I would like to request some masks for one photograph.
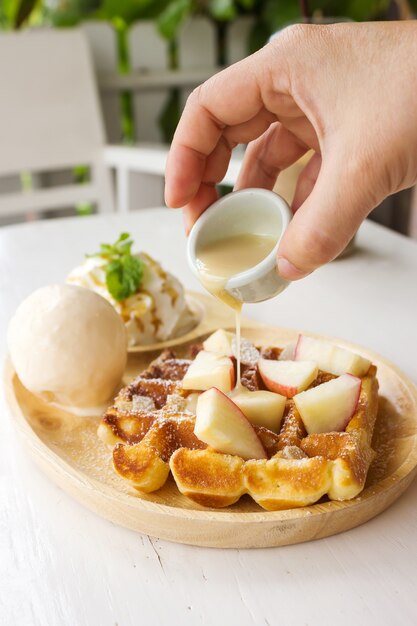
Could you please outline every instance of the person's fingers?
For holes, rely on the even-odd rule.
[[[223,135],[220,139],[212,153],[206,158],[205,169],[200,182],[214,185],[220,182],[224,177],[227,171],[228,165],[231,157],[232,151],[236,146],[236,144],[230,141]]]
[[[235,126],[225,128],[211,152],[206,155],[187,149],[183,146],[177,146],[175,162],[169,155],[166,170],[166,184],[165,197],[167,205],[174,208],[183,207],[195,196],[201,183],[207,183],[216,184],[222,181],[229,165],[232,150],[239,143],[245,143],[262,134],[275,118],[275,116],[262,108],[253,118]]]
[[[166,165],[166,201],[169,206],[177,207],[185,205],[198,191],[206,166],[206,160],[216,147],[223,132],[226,127],[247,122],[256,116],[263,108],[254,63],[254,55],[217,74],[194,91],[188,99],[175,133]]]
[[[316,183],[305,201],[296,212],[282,239],[278,252],[278,271],[281,276],[289,280],[296,280],[305,276],[322,265],[332,260],[343,250],[355,233],[363,220],[378,202],[379,198],[371,197],[365,181],[353,180],[344,174],[344,169],[332,163],[325,166],[323,161]]]
[[[317,180],[320,171],[322,159],[320,153],[315,153],[310,159],[301,172],[298,177],[295,191],[291,207],[294,214],[305,201],[312,191]]]
[[[174,154],[170,148],[165,169],[165,202],[168,207],[179,208],[185,205],[187,201],[195,195],[199,189],[206,165],[206,155],[183,145],[177,145]]]
[[[274,122],[262,136],[250,143],[245,153],[244,161],[235,186],[235,190],[252,187],[272,189],[281,170],[285,169],[299,159],[309,148],[279,122]]]
[[[269,127],[273,123],[277,120],[276,115],[263,107],[258,113],[248,120],[235,125],[226,127],[223,132],[225,137],[236,144],[247,144],[261,136]]]
[[[267,127],[275,120],[275,116],[263,108],[257,115],[246,122],[235,126],[225,128],[217,144],[206,160],[204,173],[200,182],[216,184],[221,182],[225,175],[230,161],[232,150],[240,143],[245,143],[262,134]]]
[[[225,137],[229,143],[245,143],[264,133],[270,124],[281,115],[299,115],[298,105],[289,106],[292,99],[289,94],[288,59],[283,46],[279,54],[277,45],[270,44],[256,53],[215,75],[194,91],[188,99],[173,139],[166,167],[166,179],[165,198],[168,205],[174,207],[184,206],[195,196],[203,179],[206,168],[206,162],[215,149],[221,137]],[[227,156],[223,152],[223,159],[218,168],[223,169],[228,165]]]
[[[199,216],[204,210],[218,199],[218,193],[215,185],[208,183],[202,183],[194,197],[190,201],[183,209],[183,217],[186,234],[188,235],[192,226]]]

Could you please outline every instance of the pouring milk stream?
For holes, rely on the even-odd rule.
[[[197,248],[197,266],[201,283],[210,293],[221,300],[235,310],[237,357],[237,376],[236,389],[240,388],[240,372],[241,350],[240,343],[242,301],[237,299],[225,289],[225,285],[231,277],[259,264],[273,249],[276,243],[276,238],[270,235],[252,234],[233,235],[216,240]]]
[[[241,345],[240,334],[242,306],[244,302],[259,302],[272,297],[283,290],[289,284],[278,275],[276,267],[276,254],[281,237],[291,218],[291,212],[284,200],[272,192],[259,189],[247,189],[224,196],[202,214],[190,233],[188,248],[188,255],[192,268],[203,286],[213,295],[235,310],[237,375],[235,392],[239,392],[241,385],[240,377]]]

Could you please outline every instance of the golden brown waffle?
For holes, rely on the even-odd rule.
[[[169,474],[169,461],[173,453],[179,448],[194,450],[207,447],[194,434],[194,426],[195,420],[193,416],[180,413],[172,413],[156,419],[146,434],[140,442],[134,445],[117,444],[113,452],[113,464],[116,472],[123,478],[127,480],[135,487],[144,492],[154,491],[163,486]]]
[[[372,366],[367,375],[363,377],[360,400],[357,410],[344,431],[308,435],[293,401],[288,399],[279,435],[260,427],[254,427],[267,453],[268,459],[245,461],[239,457],[219,453],[200,441],[194,433],[195,416],[188,410],[187,392],[181,389],[181,381],[191,361],[176,358],[172,352],[165,352],[134,381],[120,392],[101,422],[98,433],[102,440],[113,447],[113,464],[116,472],[137,489],[147,493],[157,490],[165,483],[170,470],[181,493],[201,505],[218,508],[231,505],[244,494],[249,494],[263,509],[274,510],[310,505],[326,495],[331,499],[340,500],[353,498],[363,489],[370,464],[374,456],[371,441],[377,413],[378,391],[376,368]],[[248,367],[243,370],[242,382],[251,390],[264,388],[255,368]],[[263,358],[278,358],[279,348],[263,348]],[[334,378],[331,374],[320,372],[312,387]]]
[[[276,510],[312,504],[327,494],[330,499],[341,500],[353,498],[363,489],[369,467],[375,454],[370,446],[377,412],[378,384],[376,378],[376,371],[373,367],[368,375],[363,377],[360,403],[357,411],[350,421],[344,432],[307,435],[300,417],[292,401],[288,401],[282,428],[279,435],[278,452],[269,459],[242,461],[238,469],[234,457],[213,452],[211,457],[208,450],[204,455],[184,448],[176,451],[171,458],[170,465],[172,473],[179,489],[186,496],[199,503],[208,506],[218,506],[223,501],[230,505],[246,492],[266,510]],[[233,475],[233,494],[229,493],[229,485],[224,480],[223,475],[228,464]],[[322,375],[322,382],[329,378]]]
[[[172,412],[180,413],[186,410],[185,398],[187,393],[182,390],[181,381],[191,361],[183,359],[176,359],[173,351],[165,350],[158,358],[131,383],[122,389],[115,398],[114,403],[106,412],[98,428],[98,434],[104,443],[113,446],[119,443],[135,444],[140,442],[156,419]]]

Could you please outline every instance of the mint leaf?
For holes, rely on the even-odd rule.
[[[99,252],[89,256],[98,256],[107,260],[109,262],[104,266],[106,277],[106,285],[109,292],[115,300],[122,301],[136,293],[143,279],[144,265],[140,259],[132,255],[131,250],[134,241],[130,237],[129,233],[122,233],[114,244],[101,243]]]
[[[100,247],[100,254],[103,255],[111,254],[112,252],[113,246],[112,246],[109,244],[101,244]]]
[[[143,263],[137,257],[131,256],[124,256],[119,259],[111,261],[106,267],[106,285],[113,298],[118,301],[122,301],[135,294],[143,278]]]
[[[133,244],[133,240],[126,240],[115,245],[115,248],[119,254],[131,254],[131,248]]]

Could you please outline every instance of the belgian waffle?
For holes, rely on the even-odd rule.
[[[180,492],[199,504],[210,507],[224,507],[233,504],[244,494],[249,494],[263,509],[274,510],[310,505],[324,496],[334,500],[352,499],[363,489],[369,467],[374,457],[371,442],[377,413],[378,391],[376,369],[373,365],[362,379],[360,400],[356,411],[344,431],[308,435],[293,400],[287,400],[281,427],[278,434],[261,427],[254,427],[267,453],[267,459],[245,461],[239,457],[217,452],[198,439],[194,433],[195,416],[193,411],[190,392],[182,389],[181,382],[192,359],[177,359],[174,353],[165,351],[137,378],[120,392],[102,420],[98,430],[99,437],[107,444],[113,446],[113,465],[116,472],[138,490],[147,493],[161,488],[171,472]],[[251,391],[265,388],[255,366],[247,365],[242,367],[242,383]],[[263,358],[277,359],[281,350],[274,348],[260,348]],[[335,377],[331,374],[321,371],[311,387],[322,384]],[[193,347],[192,357],[198,353],[199,347]]]

